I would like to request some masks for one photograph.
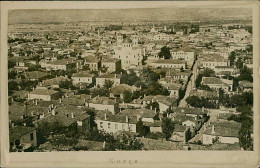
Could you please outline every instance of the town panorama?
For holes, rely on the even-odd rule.
[[[139,9],[89,10],[14,10],[9,13],[8,38],[8,69],[9,139],[11,152],[80,151],[171,150],[253,150],[253,76],[252,11],[245,9]]]

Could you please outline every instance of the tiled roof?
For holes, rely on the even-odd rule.
[[[108,97],[95,97],[91,99],[90,102],[94,104],[100,104],[109,105],[113,105],[117,103],[115,99],[112,99]]]
[[[202,83],[206,85],[209,84],[223,84],[223,83],[220,78],[212,77],[203,77],[202,79]]]
[[[160,60],[153,61],[153,63],[160,64],[184,64],[187,62],[182,60],[176,59],[158,59]]]
[[[155,102],[156,101],[160,102],[169,106],[175,103],[177,100],[176,98],[171,98],[167,96],[161,95],[158,95],[154,96],[146,96],[142,99],[145,101],[152,101],[153,98]]]
[[[16,140],[22,138],[20,137],[35,130],[35,128],[33,127],[17,126],[13,126],[15,127],[10,127],[9,129],[10,141],[12,141],[12,142]]]
[[[121,75],[119,74],[103,74],[97,77],[98,78],[120,78]]]
[[[52,95],[56,93],[58,93],[58,91],[47,89],[36,89],[33,91],[29,93],[31,94],[46,95]]]
[[[114,58],[108,58],[110,59],[106,59],[102,60],[102,63],[107,63],[105,62],[110,63],[114,63],[120,61],[120,59]]]
[[[193,108],[179,107],[175,107],[177,108],[173,108],[173,112],[181,114],[191,114],[202,115],[208,111],[204,112],[203,112],[201,108]]]
[[[246,80],[242,81],[239,81],[239,86],[249,88],[253,88],[253,83],[248,81],[244,81]]]
[[[92,75],[86,72],[80,72],[76,73],[73,73],[72,77],[92,77]]]
[[[86,56],[88,57],[84,57],[84,61],[88,63],[97,63],[100,61],[94,56]]]
[[[121,84],[116,86],[112,88],[111,89],[111,93],[113,93],[115,95],[123,94],[125,91],[130,91],[128,92],[135,91],[140,90],[140,89],[134,86],[130,86],[126,84]]]
[[[126,120],[126,118],[128,118],[128,122],[134,124],[138,122],[140,120],[137,120],[137,117],[133,116],[126,116],[119,113],[120,114],[114,115],[107,115],[106,117],[106,121],[116,122],[123,123],[127,123]],[[101,115],[103,116],[98,116],[100,117],[96,119],[105,120],[105,115]]]
[[[211,123],[209,127],[208,126],[204,133],[205,134],[218,136],[231,137],[238,137],[238,133],[241,127],[241,124],[237,122],[233,121],[221,121],[217,122]],[[212,128],[214,124],[214,129],[215,133],[212,133]]]
[[[68,78],[62,76],[58,76],[60,77],[57,77],[50,79],[45,80],[42,82],[42,86],[45,86],[58,85],[62,82],[68,80]]]
[[[38,71],[34,71],[30,72],[25,72],[25,75],[30,79],[39,79],[44,77],[48,75],[49,74],[44,72]]]

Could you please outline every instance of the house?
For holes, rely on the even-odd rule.
[[[252,92],[253,90],[253,83],[245,80],[241,81],[239,81],[239,86],[240,90],[242,90],[244,92]]]
[[[165,83],[167,84],[162,84],[163,87],[167,89],[170,93],[170,96],[171,98],[174,97],[178,99],[180,95],[180,92],[182,85],[177,83]]]
[[[18,126],[11,126],[9,129],[9,137],[10,147],[11,149],[16,147],[17,146],[22,145],[22,151],[26,150],[27,149],[32,146],[37,146],[37,138],[36,129],[34,127]]]
[[[75,73],[73,73],[71,79],[72,79],[72,83],[75,85],[84,83],[82,84],[90,84],[94,82],[93,74],[90,74],[86,72],[82,71],[81,72]]]
[[[62,103],[62,106],[55,106],[45,115],[39,120],[35,122],[36,127],[37,126],[43,122],[53,123],[55,122],[59,122],[66,130],[66,132],[73,131],[81,131],[85,132],[89,130],[90,128],[90,118],[83,108],[75,106],[76,105],[71,105],[64,103]]]
[[[171,53],[172,59],[176,59],[185,60],[188,62],[189,62],[193,63],[195,59],[195,57],[194,50],[188,47],[183,47],[179,49],[175,49],[171,50]]]
[[[116,74],[103,74],[97,77],[96,78],[96,86],[98,86],[103,87],[105,83],[106,80],[112,81],[113,82],[113,86],[116,86],[120,84],[120,75]]]
[[[204,126],[203,139],[203,144],[213,144],[214,141],[222,143],[234,144],[239,142],[239,131],[241,127],[241,124],[237,122],[233,121],[220,121],[218,122],[210,123],[210,124],[206,129]]]
[[[87,56],[85,57],[84,58],[84,66],[87,66],[90,70],[97,71],[100,67],[100,60],[94,56]]]
[[[173,59],[158,59],[160,60],[151,61],[153,62],[148,62],[147,65],[158,68],[158,67],[163,68],[167,68],[182,69],[180,68],[186,69],[187,65],[187,62],[183,60]]]
[[[113,57],[119,59],[121,59],[121,64],[122,68],[126,68],[132,65],[142,65],[143,56],[145,52],[143,48],[141,48],[138,44],[138,39],[132,39],[132,41],[129,37],[123,38],[122,34],[117,37],[117,45],[118,46],[114,47],[114,53]]]
[[[226,92],[233,91],[233,80],[224,79],[220,78],[212,77],[202,77],[201,85],[202,83],[202,85],[206,85],[215,90],[223,89]]]
[[[220,66],[230,66],[230,61],[221,56],[217,54],[207,54],[205,55],[201,55],[200,57],[200,61],[202,65],[203,68],[210,68],[214,70],[215,70],[215,67]]]
[[[170,139],[171,141],[180,142],[186,143],[191,137],[190,128],[188,128],[185,126],[177,124],[174,125],[174,130],[172,134]]]
[[[149,128],[149,132],[154,133],[159,133],[157,132],[162,133],[162,125],[161,127],[162,124],[160,120],[156,120],[153,122],[143,122],[143,125]]]
[[[66,81],[69,80],[68,78],[63,76],[58,76],[60,77],[56,77],[51,79],[47,79],[39,83],[36,87],[36,88],[43,89],[50,89],[59,88],[59,86],[61,83]]]
[[[105,67],[107,68],[107,72],[111,73],[110,72],[120,71],[121,69],[121,60],[116,58],[111,58],[109,59],[105,59],[101,61],[101,67]]]
[[[46,101],[50,101],[54,99],[58,99],[60,95],[61,94],[57,91],[49,89],[36,89],[31,92],[29,92],[28,96],[28,100],[39,99]]]
[[[24,72],[25,77],[29,80],[34,81],[42,80],[43,79],[49,75],[48,73],[39,71],[33,71],[29,72]]]
[[[120,97],[122,100],[124,97],[125,92],[128,92],[132,93],[136,91],[138,91],[141,89],[134,86],[130,86],[126,84],[120,84],[114,87],[112,87],[110,92],[112,97]]]
[[[119,103],[114,99],[107,97],[101,97],[97,96],[99,97],[95,97],[90,100],[91,101],[86,102],[86,106],[89,108],[93,108],[97,110],[100,110],[109,111],[113,114],[115,114],[119,112]]]
[[[168,110],[170,110],[174,108],[172,107],[176,107],[178,103],[178,100],[176,98],[172,97],[165,96],[161,95],[158,95],[154,96],[146,96],[142,99],[142,103],[144,107],[148,104],[155,102],[157,102],[159,105],[160,113],[162,113]]]
[[[185,81],[189,79],[188,78],[191,76],[191,72],[190,70],[186,70],[182,72],[180,71],[175,70],[177,69],[168,69],[166,72],[165,76],[166,78],[168,77],[173,79],[174,80],[181,80]]]
[[[117,114],[119,115],[115,115],[107,114],[105,113],[104,115],[96,117],[95,121],[97,124],[97,126],[98,130],[102,130],[108,133],[115,133],[119,131],[127,131],[136,133],[140,133],[140,129],[141,130],[143,125],[141,121],[136,117],[131,117],[123,115]]]
[[[150,108],[152,109],[142,108],[140,109],[127,109],[120,112],[120,114],[127,116],[128,116],[132,117],[130,116],[136,117],[142,121],[142,122],[146,122],[153,123],[157,120],[158,121],[159,119],[159,115],[156,109],[152,110],[154,109]]]
[[[71,61],[67,59],[61,59],[63,60],[58,60],[50,62],[51,68],[56,71],[57,70],[63,70],[67,71],[65,70],[76,68],[76,63]]]

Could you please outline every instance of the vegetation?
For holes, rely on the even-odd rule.
[[[164,135],[167,141],[168,140],[169,140],[174,130],[174,124],[172,120],[168,118],[163,118],[162,121],[162,126],[161,124],[162,128],[162,132]]]
[[[165,46],[163,47],[162,47],[160,52],[158,54],[159,58],[170,59],[171,57],[170,48],[169,48]]]
[[[205,70],[200,73],[199,74],[197,77],[196,82],[195,80],[196,86],[198,89],[201,84],[202,78],[203,77],[214,77],[215,76],[215,72],[211,69],[207,68]]]

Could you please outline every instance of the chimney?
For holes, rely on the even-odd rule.
[[[51,110],[52,115],[55,115],[55,110]]]
[[[39,101],[35,100],[35,104],[37,107],[38,103],[38,102]]]
[[[127,115],[126,118],[126,123],[128,123],[128,119],[129,120]]]
[[[71,116],[71,118],[74,118],[74,113],[72,111]]]
[[[107,114],[105,112],[104,118],[105,116],[105,120],[107,120]]]
[[[142,87],[141,84],[139,88],[141,91]]]
[[[154,101],[154,99],[152,99],[152,104]]]
[[[152,110],[152,104],[150,107],[150,110]]]
[[[26,126],[26,123],[23,123],[23,126]]]
[[[55,105],[51,104],[51,108],[54,108],[54,106]]]
[[[154,109],[155,113],[157,113],[157,108]]]
[[[62,103],[62,99],[60,97],[59,102],[60,103]]]
[[[214,134],[215,134],[215,129],[213,124],[211,133]]]

